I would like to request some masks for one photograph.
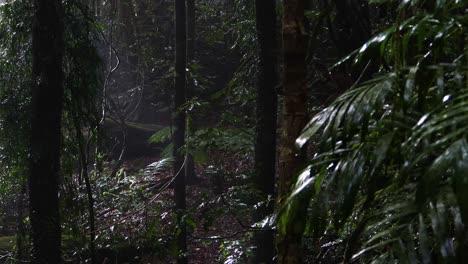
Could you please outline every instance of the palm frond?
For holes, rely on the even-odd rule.
[[[410,0],[401,2],[400,12],[410,9],[420,11],[378,35],[345,59],[360,63],[366,63],[371,59],[383,60],[390,66],[387,71],[349,90],[312,118],[296,141],[296,146],[301,147],[310,140],[316,143],[318,151],[310,161],[310,167],[300,175],[290,198],[290,204],[298,207],[306,195],[310,196],[309,231],[319,240],[326,232],[340,235],[347,246],[345,260],[374,263],[431,263],[460,262],[467,253],[468,197],[468,142],[468,84],[468,49],[466,45],[468,20],[464,10],[468,7],[468,3],[456,0],[438,1],[431,3]],[[288,210],[281,215],[287,225]]]

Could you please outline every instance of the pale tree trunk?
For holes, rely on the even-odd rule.
[[[256,22],[259,50],[259,65],[256,101],[256,126],[255,149],[255,173],[253,181],[256,188],[260,193],[264,200],[273,199],[275,187],[276,146],[277,102],[277,96],[276,87],[278,84],[276,22],[276,4],[274,0],[267,1],[263,0],[256,0]],[[254,236],[255,244],[254,259],[255,263],[273,263],[273,259],[275,255],[274,233],[272,229],[257,231]],[[272,214],[274,210],[274,202],[270,201],[254,211],[253,220],[257,222],[261,221],[266,217]]]
[[[186,25],[185,0],[175,0],[174,8],[175,12],[175,46],[175,88],[174,105],[175,116],[174,120],[175,130],[173,136],[173,153],[175,160],[174,164],[175,186],[175,198],[178,227],[178,231],[176,236],[178,248],[178,255],[177,264],[183,264],[187,263],[187,246],[186,225],[184,220],[184,216],[186,208],[186,181],[184,165],[185,156],[181,149],[185,143],[186,117],[185,110],[182,108],[186,101]]]
[[[304,0],[283,0],[284,8],[282,32],[283,34],[283,59],[284,63],[283,82],[284,102],[282,115],[283,121],[280,147],[279,172],[278,208],[282,208],[289,194],[291,188],[294,183],[303,163],[303,160],[300,149],[295,148],[295,140],[299,135],[305,124],[307,119],[307,97],[305,65],[305,46],[304,23]],[[277,239],[278,263],[303,263],[303,257],[302,238],[305,224],[302,218],[291,215],[290,222],[292,223],[285,227],[285,232],[278,232]],[[281,225],[277,230],[282,230]]]
[[[34,0],[34,15],[32,35],[33,77],[32,81],[33,87],[32,91],[31,148],[29,179],[29,193],[32,246],[32,263],[62,263],[61,254],[61,232],[59,212],[59,178],[60,158],[61,122],[63,105],[64,81],[64,76],[62,68],[64,49],[64,33],[62,0]]]

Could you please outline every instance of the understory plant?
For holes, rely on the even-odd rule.
[[[468,253],[467,227],[468,221],[468,140],[468,95],[467,2],[458,0],[436,1],[404,0],[398,7],[398,16],[391,27],[377,35],[342,61],[350,61],[362,65],[378,63],[380,67],[373,77],[352,87],[327,107],[314,116],[296,142],[299,148],[309,141],[316,145],[316,152],[310,161],[310,166],[300,174],[290,196],[288,205],[280,212],[279,220],[283,226],[295,224],[288,221],[291,215],[299,213],[308,218],[308,234],[315,240],[340,245],[342,254],[339,259],[345,262],[376,263],[462,263]],[[309,212],[298,212],[301,203],[309,204]]]

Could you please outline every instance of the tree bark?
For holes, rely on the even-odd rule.
[[[255,149],[255,175],[253,181],[256,188],[260,193],[264,201],[274,198],[275,184],[276,147],[277,99],[276,87],[278,83],[277,61],[276,12],[276,5],[275,1],[256,0],[256,23],[259,51],[259,67],[256,100],[256,126]],[[274,231],[270,229],[256,232],[254,236],[256,248],[254,253],[255,263],[273,263],[273,259],[275,255],[274,235]],[[263,206],[255,210],[253,217],[254,222],[260,222],[266,217],[274,212],[274,203],[270,201]]]
[[[295,147],[295,141],[303,128],[307,120],[307,101],[305,53],[304,12],[304,0],[284,0],[283,23],[282,31],[283,35],[283,59],[284,63],[283,76],[283,90],[284,94],[283,107],[283,117],[279,164],[279,177],[278,204],[279,208],[286,205],[284,203],[289,194],[290,190],[303,163],[303,159],[301,155],[301,151]],[[291,216],[290,222],[294,224],[285,227],[285,232],[281,232],[282,227],[278,227],[279,232],[277,238],[278,263],[303,263],[302,237],[305,224],[303,220],[297,217]]]
[[[184,220],[184,216],[186,207],[186,181],[184,165],[184,155],[181,150],[185,143],[185,135],[186,117],[185,110],[181,108],[186,102],[186,16],[185,0],[175,0],[174,8],[175,12],[175,29],[176,33],[175,40],[175,94],[174,98],[175,116],[174,120],[175,130],[173,136],[173,140],[174,150],[173,155],[175,159],[174,165],[175,185],[175,204],[179,230],[177,234],[178,255],[177,264],[183,264],[187,263],[187,248],[186,225]]]
[[[30,215],[32,234],[32,263],[62,263],[61,254],[61,233],[59,211],[59,199],[58,195],[59,187],[60,152],[61,132],[61,123],[63,103],[63,86],[64,76],[62,68],[64,49],[64,31],[62,2],[58,0],[34,0],[34,15],[32,35],[33,75],[31,134],[31,150],[29,180]]]

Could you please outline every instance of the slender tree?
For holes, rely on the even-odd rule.
[[[267,1],[261,0],[256,0],[256,23],[259,51],[259,65],[258,80],[256,93],[256,126],[255,149],[255,169],[254,184],[256,188],[268,203],[254,211],[254,221],[258,222],[274,212],[274,203],[268,200],[274,197],[275,186],[276,142],[277,102],[277,95],[276,88],[278,80],[277,61],[276,14],[276,4],[274,0]],[[272,263],[275,254],[274,235],[273,230],[263,230],[255,233],[255,263]]]
[[[284,63],[283,74],[283,90],[284,94],[282,119],[283,118],[280,150],[279,167],[279,175],[278,206],[281,210],[284,208],[286,199],[303,163],[303,160],[300,149],[295,148],[295,141],[304,127],[307,116],[307,97],[305,63],[305,45],[304,22],[304,0],[284,0],[282,33],[283,35],[283,59]],[[277,237],[278,263],[302,263],[302,237],[305,224],[302,219],[292,216],[291,222],[295,224],[282,227],[280,221],[279,232]]]
[[[175,131],[173,135],[174,155],[175,161],[174,165],[175,183],[175,197],[178,225],[177,239],[178,251],[178,256],[177,263],[182,264],[187,263],[187,252],[186,227],[184,217],[186,206],[186,194],[185,159],[184,155],[181,150],[185,143],[185,137],[186,115],[183,107],[186,102],[186,25],[185,0],[175,0],[174,8],[175,12],[175,73],[175,94],[174,98],[175,116],[174,121],[175,127]]]
[[[64,77],[62,66],[64,50],[64,33],[62,0],[34,0],[34,16],[32,42],[33,70],[32,91],[31,148],[29,182],[30,214],[32,233],[32,263],[61,263],[61,233],[59,211],[59,200],[58,196],[59,184],[60,151],[61,133],[61,123],[64,87],[63,83]]]

